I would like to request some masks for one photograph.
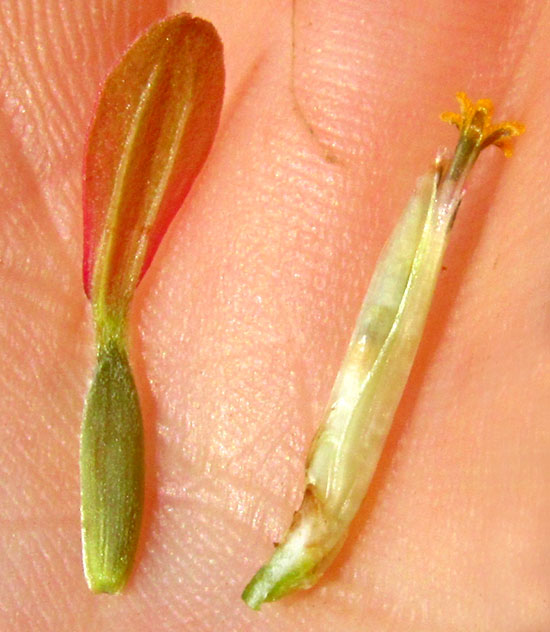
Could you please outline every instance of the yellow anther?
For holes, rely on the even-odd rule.
[[[452,112],[445,112],[441,114],[441,119],[454,125],[459,129],[461,137],[476,145],[480,150],[492,144],[502,149],[506,157],[513,153],[510,138],[520,135],[525,131],[525,127],[522,123],[511,121],[493,124],[492,120],[493,106],[491,99],[481,99],[473,103],[464,92],[460,92],[456,95],[460,106],[460,114]]]

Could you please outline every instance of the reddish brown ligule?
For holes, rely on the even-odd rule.
[[[212,144],[218,124],[224,89],[223,45],[211,23],[182,14],[157,24],[134,44],[108,78],[100,97],[88,141],[84,172],[84,284],[87,295],[93,302],[100,301],[117,309],[127,304],[135,288],[150,264],[162,238],[201,167]]]

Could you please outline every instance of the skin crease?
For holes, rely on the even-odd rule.
[[[0,10],[1,66],[0,159],[2,165],[0,231],[0,398],[4,419],[0,432],[0,629],[70,631],[191,630],[195,632],[456,631],[543,632],[550,629],[550,494],[550,429],[550,285],[548,145],[550,6],[534,0],[494,2],[322,0],[275,1],[146,3],[6,0]],[[228,81],[220,132],[208,161],[136,294],[132,319],[133,361],[143,402],[148,464],[145,522],[136,571],[123,595],[91,595],[83,580],[80,553],[78,458],[79,425],[94,355],[91,314],[81,283],[82,236],[80,169],[84,136],[98,88],[112,64],[140,32],[161,16],[184,10],[212,20],[224,40]],[[457,220],[421,348],[373,486],[339,558],[316,588],[252,612],[239,600],[242,589],[289,524],[301,494],[304,461],[378,253],[413,188],[440,146],[454,147],[457,132],[436,119],[441,111],[457,108],[453,95],[462,88],[473,98],[492,97],[497,119],[520,119],[528,126],[510,161],[493,148],[483,153]]]

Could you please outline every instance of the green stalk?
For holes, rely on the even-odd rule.
[[[95,592],[117,593],[124,586],[130,574],[139,538],[144,492],[144,455],[142,419],[137,391],[128,359],[125,337],[120,335],[104,339],[98,344],[97,365],[86,403],[81,435],[80,457],[82,541],[85,576],[90,589]]]

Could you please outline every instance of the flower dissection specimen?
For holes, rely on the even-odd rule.
[[[161,240],[206,159],[218,126],[224,90],[223,48],[218,35],[211,23],[182,14],[159,22],[134,43],[108,77],[100,95],[87,144],[84,169],[84,287],[92,305],[97,347],[97,367],[86,402],[82,428],[80,453],[82,541],[85,576],[92,592],[117,592],[124,586],[131,571],[140,531],[144,481],[144,455],[142,421],[139,399],[128,358],[128,309],[135,290],[151,262]]]
[[[290,528],[267,564],[259,570],[244,590],[243,599],[251,608],[258,609],[265,601],[274,601],[297,589],[308,588],[315,584],[340,550],[351,522],[368,490],[416,354],[455,216],[463,195],[464,182],[482,149],[492,144],[501,147],[508,156],[511,152],[510,138],[523,132],[523,126],[515,122],[492,124],[492,102],[486,99],[472,103],[464,93],[458,93],[461,114],[444,113],[441,118],[456,125],[461,133],[453,158],[438,157],[432,168],[419,179],[416,190],[381,254],[361,309],[347,352],[336,379],[324,417],[310,450],[306,468],[306,485],[303,500]]]

